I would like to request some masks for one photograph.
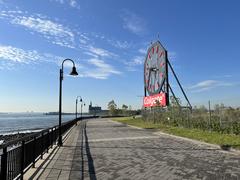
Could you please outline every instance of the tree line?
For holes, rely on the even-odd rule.
[[[114,100],[111,100],[108,104],[109,115],[112,116],[132,116],[136,115],[141,114],[141,110],[132,110],[132,106],[130,104],[129,106],[125,104],[122,104],[121,108],[118,108],[117,105]]]
[[[189,128],[195,128],[203,130],[220,132],[221,133],[233,134],[240,135],[240,108],[235,108],[223,105],[223,103],[219,104],[215,104],[211,109],[207,108],[203,105],[199,106],[200,107],[194,106],[191,112],[189,109],[184,109],[179,106],[181,106],[181,102],[179,98],[175,99],[172,97],[170,97],[170,105],[167,109],[159,106],[148,109],[143,109],[142,112],[143,119],[147,121],[152,121],[155,123],[160,123],[168,125]]]

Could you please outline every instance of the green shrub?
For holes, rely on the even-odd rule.
[[[169,107],[168,109],[159,107],[154,107],[154,108],[142,110],[142,116],[145,121],[153,122],[155,124],[162,124],[171,126],[176,127],[193,128],[202,130],[207,131],[212,131],[221,133],[226,134],[233,134],[240,135],[240,117],[239,119],[240,114],[239,109],[234,111],[232,110],[226,110],[226,113],[219,113],[219,110],[215,112],[215,111],[211,113],[211,118],[207,111],[203,108],[195,110],[191,113],[188,109],[181,109],[177,107]]]

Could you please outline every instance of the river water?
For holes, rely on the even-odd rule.
[[[58,125],[58,115],[46,115],[42,113],[8,113],[6,114],[0,114],[0,135],[7,134],[11,134],[21,132],[32,132],[36,131],[57,125]],[[62,115],[62,122],[65,122],[71,120],[75,118],[75,115]]]

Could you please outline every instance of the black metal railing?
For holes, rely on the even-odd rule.
[[[57,141],[58,137],[59,127],[55,126],[22,138],[8,142],[8,143],[0,145],[0,151],[2,151],[0,165],[0,180],[11,180],[17,178],[23,179],[23,173],[31,167],[35,167],[35,163],[39,158],[43,158],[44,153],[48,152],[49,148],[53,147],[53,146]],[[62,126],[62,134],[65,134],[72,126],[76,124],[79,119],[76,119],[71,121],[63,123]]]

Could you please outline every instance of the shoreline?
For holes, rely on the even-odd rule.
[[[22,129],[10,131],[7,131],[3,132],[5,131],[1,132],[0,130],[0,136],[10,135],[21,134],[29,133],[40,132],[40,131],[46,129],[44,128],[36,128],[32,129]]]
[[[17,139],[29,136],[30,135],[36,133],[34,132],[27,132],[23,133],[25,132],[21,133],[9,134],[1,134],[0,137],[0,145],[4,144]]]

